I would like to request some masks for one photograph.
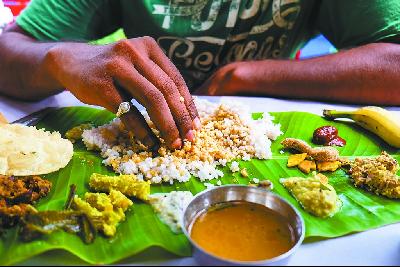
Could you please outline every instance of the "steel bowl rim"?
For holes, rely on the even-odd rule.
[[[255,266],[260,265],[271,264],[277,262],[286,258],[293,254],[303,242],[305,237],[305,224],[304,220],[298,211],[293,205],[283,198],[277,194],[267,189],[268,192],[287,204],[294,211],[296,215],[300,220],[301,230],[301,234],[295,244],[291,249],[284,253],[273,258],[265,260],[253,261],[237,261],[224,258],[218,256],[210,253],[206,251],[201,247],[193,240],[188,232],[188,229],[183,225],[182,230],[185,235],[193,246],[200,251],[209,257],[214,258],[219,261],[237,265],[237,264],[244,265],[253,265]],[[220,186],[207,189],[195,195],[188,205],[185,209],[183,213],[182,223],[184,222],[185,216],[187,209],[195,200],[197,198],[211,191],[220,189],[221,188],[232,187],[249,189],[249,188],[261,191],[261,190],[265,191],[265,189],[255,187],[251,187],[246,185],[224,185]],[[191,226],[198,217],[199,216],[195,216],[194,219],[188,226]],[[195,215],[200,215],[201,210]],[[246,201],[252,203],[256,202]]]

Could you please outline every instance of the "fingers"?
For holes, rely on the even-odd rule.
[[[149,52],[150,54],[150,59],[156,63],[163,71],[173,81],[177,88],[180,94],[184,99],[184,103],[196,129],[200,129],[201,125],[198,113],[192,97],[185,82],[183,78],[176,67],[163,52],[159,47],[156,41],[152,38],[148,38],[147,41],[150,48]]]
[[[167,103],[172,114],[176,125],[179,130],[181,137],[190,141],[194,141],[195,135],[193,121],[186,107],[184,99],[181,102],[181,95],[172,79],[156,64],[150,60],[146,62],[140,61],[142,60],[137,60],[135,64],[137,67],[138,71],[162,93]]]
[[[121,60],[118,61],[117,66],[111,66],[112,77],[125,89],[146,108],[152,120],[155,124],[168,146],[172,148],[180,148],[183,143],[183,138],[193,142],[195,135],[195,128],[199,129],[201,125],[195,105],[186,85],[182,77],[176,68],[163,53],[154,40],[148,37],[127,40],[120,42],[111,50],[121,56]]]
[[[157,127],[166,143],[171,148],[176,149],[181,147],[183,143],[178,129],[175,123],[175,121],[167,102],[162,93],[149,81],[144,77],[127,61],[121,61],[114,72],[114,79],[137,100],[147,109],[149,115],[154,123]]]
[[[140,112],[136,107],[132,105],[130,111],[127,113],[122,115],[120,118],[122,122],[128,131],[132,131],[137,139],[152,150],[158,150],[159,146],[159,139],[155,135],[149,126]],[[125,96],[124,92],[118,90],[111,83],[104,83],[103,87],[98,87],[102,89],[100,96],[103,101],[102,107],[103,106],[112,112],[116,113],[120,104],[125,101],[130,101],[132,98]]]

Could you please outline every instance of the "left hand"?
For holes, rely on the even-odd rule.
[[[240,83],[240,79],[241,67],[244,62],[236,62],[224,66],[219,69],[206,81],[198,88],[195,90],[194,94],[199,95],[208,95],[212,96],[219,95],[234,95],[238,93],[240,88],[241,88]]]

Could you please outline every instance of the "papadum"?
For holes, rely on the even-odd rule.
[[[57,171],[67,165],[73,156],[73,146],[70,141],[61,137],[60,133],[56,132],[51,133],[44,130],[18,124],[0,124],[0,175],[7,175],[21,176],[34,175],[39,175],[46,174]]]

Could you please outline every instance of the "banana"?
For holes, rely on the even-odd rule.
[[[349,118],[355,121],[359,125],[364,128],[374,133],[380,137],[390,145],[397,148],[400,148],[400,116],[393,113],[382,108],[374,106],[368,106],[352,111],[346,111],[326,110],[322,111],[325,118],[333,120],[337,118]]]

